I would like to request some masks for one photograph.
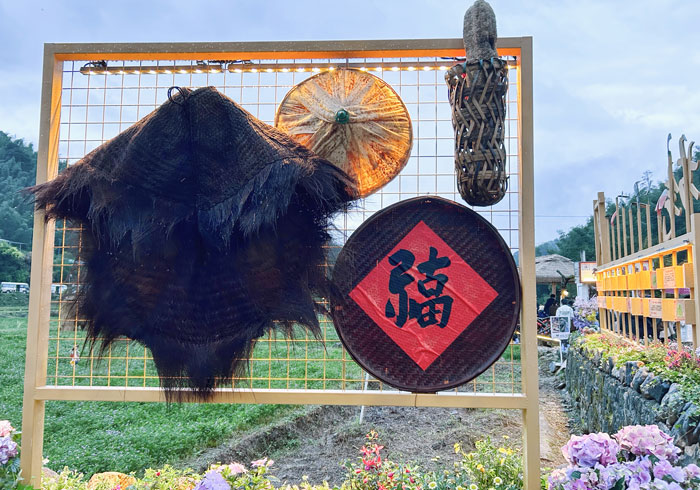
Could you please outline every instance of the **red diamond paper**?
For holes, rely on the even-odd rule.
[[[499,294],[425,223],[421,220],[375,268],[350,292],[350,296],[363,310],[421,369],[426,370],[459,336]],[[444,327],[434,324],[422,328],[416,318],[408,318],[401,328],[396,325],[399,309],[399,295],[390,293],[389,284],[391,273],[397,266],[390,263],[389,257],[401,249],[408,251],[415,257],[414,265],[405,272],[415,279],[405,287],[409,299],[423,304],[429,298],[418,290],[419,281],[428,279],[417,268],[419,264],[428,261],[431,247],[437,249],[437,258],[448,257],[451,265],[436,270],[434,274],[443,274],[448,277],[440,297],[448,296],[453,299],[449,320]],[[387,301],[391,302],[395,316],[387,318]],[[435,280],[425,284],[429,288],[435,288]],[[445,313],[441,304],[438,315]]]

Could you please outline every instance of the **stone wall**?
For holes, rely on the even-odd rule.
[[[572,405],[581,417],[581,425],[587,432],[600,432],[615,433],[622,427],[628,425],[645,425],[656,424],[665,432],[673,436],[676,444],[683,449],[685,462],[697,462],[700,458],[700,409],[682,398],[679,384],[671,384],[658,378],[635,362],[628,362],[620,367],[615,367],[612,359],[602,358],[600,353],[591,354],[578,347],[569,348],[566,370],[566,385]]]

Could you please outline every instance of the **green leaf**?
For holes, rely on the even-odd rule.
[[[571,477],[574,479],[579,479],[582,475],[583,474],[579,471],[575,471],[571,473]]]
[[[611,490],[624,490],[624,477],[622,478],[620,478],[615,484]]]

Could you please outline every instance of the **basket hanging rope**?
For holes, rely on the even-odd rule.
[[[448,87],[449,100],[452,110],[452,121],[455,134],[455,163],[457,174],[457,186],[461,196],[469,205],[484,206],[496,204],[504,197],[507,190],[507,178],[506,155],[504,143],[505,100],[508,86],[508,74],[506,62],[498,57],[495,49],[496,29],[495,15],[488,3],[482,0],[478,0],[465,13],[464,37],[467,59],[465,63],[456,65],[447,72],[445,77]]]

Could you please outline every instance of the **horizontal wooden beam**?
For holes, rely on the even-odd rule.
[[[363,405],[372,406],[396,406],[521,409],[526,409],[526,398],[524,394],[491,394],[448,392],[433,394],[421,394],[396,391],[344,390],[310,390],[241,389],[237,390],[215,390],[209,403],[283,404]],[[35,397],[39,400],[53,400],[151,402],[166,402],[164,392],[160,388],[76,386],[42,386],[35,389]],[[175,392],[186,402],[198,400],[188,399],[189,391]]]
[[[439,57],[465,57],[465,52],[462,39],[451,39],[360,40],[334,41],[255,42],[153,43],[78,43],[46,44],[44,48],[55,56],[57,60],[177,60],[262,59],[275,59],[360,58],[441,56]],[[500,56],[519,56],[523,37],[498,38],[497,48]]]

